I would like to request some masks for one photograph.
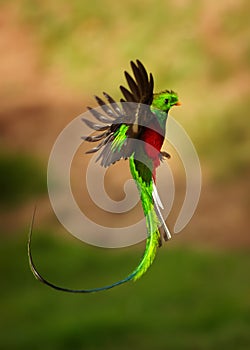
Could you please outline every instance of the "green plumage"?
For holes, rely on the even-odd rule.
[[[120,128],[115,132],[115,137],[112,143],[111,148],[112,152],[120,151],[124,143],[127,138],[127,136],[126,134],[129,127],[127,125],[123,124],[122,124]]]
[[[153,187],[153,183],[152,174],[150,170],[145,167],[142,172],[139,172],[137,166],[138,162],[134,159],[134,154],[130,158],[130,167],[131,173],[133,177],[136,182],[140,195],[142,205],[144,213],[146,220],[147,232],[148,236],[147,238],[145,251],[142,259],[139,265],[135,270],[135,274],[132,280],[136,280],[142,276],[147,270],[153,262],[155,258],[157,250],[160,240],[160,233],[158,229],[159,221],[154,209],[153,196],[152,197]]]

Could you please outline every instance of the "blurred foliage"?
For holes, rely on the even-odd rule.
[[[39,59],[41,72],[57,71],[65,85],[77,91],[86,90],[85,96],[91,96],[106,90],[119,99],[118,84],[124,82],[121,79],[122,69],[128,69],[128,62],[132,59],[140,58],[155,75],[156,90],[170,88],[178,91],[184,107],[172,112],[184,126],[196,144],[199,153],[210,165],[215,176],[226,179],[229,175],[239,175],[249,170],[248,156],[250,125],[246,119],[249,110],[247,80],[249,76],[250,50],[250,40],[248,18],[248,0],[215,3],[203,1],[173,1],[147,0],[116,2],[112,0],[74,1],[52,1],[20,0],[14,2],[17,6],[20,19],[32,32],[39,49]]]
[[[159,252],[157,261],[140,281],[122,286],[104,293],[87,295],[70,295],[52,290],[36,281],[29,270],[26,254],[26,240],[19,236],[18,240],[5,239],[4,244],[0,246],[0,272],[4,282],[0,292],[1,319],[0,317],[1,337],[0,348],[5,350],[26,349],[106,349],[184,349],[200,349],[205,350],[226,348],[242,350],[250,347],[250,309],[249,298],[250,284],[248,276],[250,267],[249,253],[200,251],[168,245],[168,249],[162,248]],[[134,267],[140,256],[139,249],[132,248],[109,251],[88,246],[82,247],[74,241],[64,241],[48,236],[46,232],[41,232],[34,237],[33,254],[40,271],[52,281],[72,287],[91,287],[108,283],[124,276]]]
[[[159,85],[164,87],[167,82],[171,83],[197,77],[201,74],[210,76],[215,79],[228,78],[244,64],[250,66],[246,55],[250,48],[248,37],[247,1],[240,1],[238,6],[225,7],[219,24],[211,24],[211,35],[215,34],[212,26],[218,26],[218,35],[213,40],[224,38],[224,43],[227,47],[228,40],[238,42],[240,65],[233,65],[230,57],[223,56],[223,52],[209,52],[211,43],[205,43],[203,39],[210,41],[209,34],[198,32],[202,22],[202,15],[205,15],[206,3],[197,1],[185,1],[182,6],[173,1],[163,2],[159,0],[154,1],[150,0],[137,1],[129,0],[122,3],[118,3],[112,0],[98,1],[100,0],[87,1],[75,0],[74,2],[62,1],[51,1],[22,0],[17,2],[22,19],[34,29],[34,34],[40,41],[40,45],[44,48],[43,55],[47,57],[47,64],[55,64],[63,67],[62,71],[67,73],[82,85],[83,80],[90,86],[96,89],[96,85],[101,79],[94,80],[106,75],[107,70],[111,76],[109,80],[112,84],[112,71],[116,71],[116,78],[120,77],[121,64],[138,57],[145,57],[154,69]]]
[[[187,35],[178,30],[177,22],[181,22],[183,27],[189,28],[197,18],[199,7],[194,1],[187,9],[177,9],[172,2],[164,3],[159,0],[153,2],[149,0],[136,2],[132,0],[121,3],[110,0],[101,1],[95,0],[90,2],[77,0],[69,3],[67,0],[50,2],[48,1],[40,2],[33,0],[22,0],[19,4],[20,10],[23,20],[35,29],[34,33],[37,37],[44,50],[42,59],[49,65],[56,65],[65,77],[78,86],[85,85],[96,91],[97,85],[105,76],[105,82],[112,92],[116,92],[113,84],[115,77],[118,82],[121,74],[121,64],[127,64],[129,60],[142,57],[147,57],[147,61],[154,64],[154,71],[158,78],[158,84],[164,86],[167,81],[171,83],[177,79],[183,79],[183,75],[187,76],[200,68],[196,67],[202,62],[202,51],[197,40],[191,32]],[[174,58],[178,55],[187,57],[179,65],[179,58],[176,63],[172,59],[166,64],[166,57],[171,54],[171,50],[178,48],[178,53],[174,53]],[[183,35],[185,40],[180,40]],[[177,47],[175,40],[179,42]]]
[[[213,174],[217,180],[231,180],[242,174],[248,174],[250,170],[250,160],[249,156],[250,144],[250,127],[248,111],[250,108],[250,102],[248,99],[241,107],[237,108],[233,104],[229,104],[227,113],[215,115],[211,118],[207,117],[203,122],[202,125],[196,126],[193,139],[199,151],[201,158],[205,158],[207,163],[213,168]]]
[[[0,189],[1,187],[0,205],[1,209],[7,209],[13,206],[19,205],[29,198],[34,196],[34,195],[43,193],[47,191],[46,186],[46,176],[44,168],[38,161],[37,159],[29,155],[5,153],[0,153]]]
[[[19,28],[32,37],[31,41],[36,57],[32,57],[36,67],[34,81],[42,86],[43,78],[58,77],[62,86],[86,98],[105,90],[119,99],[118,85],[124,83],[122,71],[129,68],[129,61],[139,58],[155,76],[156,90],[171,88],[179,93],[183,107],[172,111],[172,115],[183,125],[194,142],[203,163],[210,166],[216,176],[223,179],[241,175],[249,171],[249,156],[250,124],[248,120],[249,107],[249,75],[250,53],[248,0],[223,1],[171,0],[129,0],[122,2],[111,0],[38,1],[34,0],[0,0],[1,5],[10,6],[17,17]],[[231,349],[244,350],[250,348],[249,252],[215,252],[176,247],[170,242],[166,249],[161,248],[156,262],[145,276],[135,284],[131,283],[105,293],[89,295],[69,295],[51,290],[35,281],[28,267],[26,241],[21,232],[13,233],[11,237],[1,236],[0,255],[0,271],[3,282],[0,292],[1,328],[0,349],[8,350],[23,349],[110,349],[178,349],[189,350]],[[123,277],[136,266],[141,254],[140,249],[104,250],[86,246],[82,249],[75,241],[56,239],[47,231],[41,231],[34,236],[33,248],[34,258],[40,271],[52,281],[70,287],[94,287],[113,282]],[[1,208],[11,208],[22,204],[32,196],[46,191],[46,176],[41,164],[32,157],[24,154],[6,154],[1,152],[0,159]],[[56,86],[52,78],[51,88],[55,94]],[[34,88],[29,79],[28,89]],[[23,84],[16,90],[23,92]]]

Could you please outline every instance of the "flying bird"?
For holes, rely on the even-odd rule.
[[[34,218],[33,214],[28,243],[28,253],[31,270],[37,279],[55,289],[68,292],[79,293],[89,293],[107,290],[132,280],[136,281],[144,274],[153,263],[158,249],[162,244],[162,238],[166,241],[172,237],[161,213],[162,205],[156,186],[156,170],[162,160],[171,156],[161,149],[165,138],[166,121],[171,107],[180,105],[178,94],[171,90],[165,90],[154,94],[154,80],[152,74],[148,74],[144,66],[140,61],[130,61],[133,76],[126,71],[124,73],[128,88],[119,86],[123,96],[118,104],[109,94],[103,92],[103,98],[94,96],[100,108],[87,107],[93,117],[97,120],[97,124],[85,118],[82,119],[85,124],[96,132],[93,136],[82,136],[85,141],[98,144],[85,153],[92,153],[99,152],[97,159],[103,167],[108,167],[121,159],[128,159],[130,168],[131,174],[137,185],[146,222],[147,234],[145,251],[137,267],[125,278],[110,285],[91,289],[71,289],[58,286],[43,278],[35,267],[31,253],[31,238]]]

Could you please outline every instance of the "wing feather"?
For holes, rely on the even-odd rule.
[[[106,131],[99,135],[82,137],[86,141],[91,142],[102,141],[97,145],[86,153],[93,153],[102,149],[97,159],[101,161],[101,165],[106,167],[122,158],[128,158],[134,151],[135,144],[132,140],[139,137],[145,123],[149,121],[153,116],[150,110],[150,106],[153,99],[153,94],[154,82],[152,74],[148,74],[146,69],[140,61],[136,60],[135,62],[131,61],[130,63],[134,78],[126,70],[124,73],[128,88],[121,85],[120,89],[124,98],[120,100],[120,104],[115,101],[110,95],[105,92],[103,94],[107,102],[98,96],[94,96],[101,109],[101,112],[89,107],[88,109],[95,119],[104,124],[104,126],[98,125],[84,119],[83,120],[89,127],[97,131]],[[126,141],[119,150],[112,148],[112,143],[119,132],[119,128],[124,124],[128,126]],[[133,102],[127,104],[122,102]]]

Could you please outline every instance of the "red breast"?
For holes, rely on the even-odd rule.
[[[142,139],[145,143],[145,150],[147,155],[152,159],[153,163],[153,176],[155,180],[155,172],[156,168],[160,165],[160,159],[159,155],[162,145],[164,141],[164,136],[159,133],[155,130],[148,127],[144,132],[142,136]]]

